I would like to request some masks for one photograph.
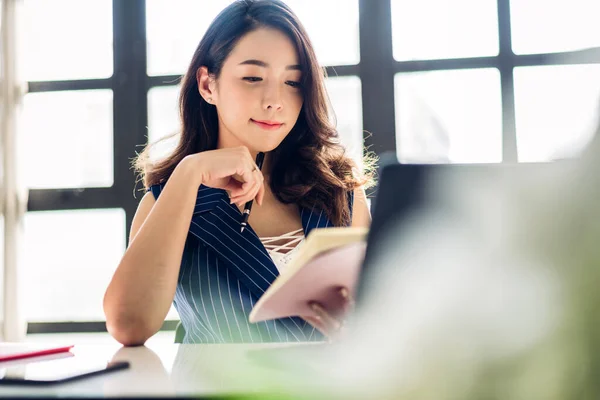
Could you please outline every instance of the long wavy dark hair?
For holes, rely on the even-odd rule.
[[[190,65],[183,78],[179,101],[181,127],[178,145],[169,156],[157,162],[150,162],[149,146],[135,159],[135,167],[146,188],[167,180],[179,162],[188,155],[204,151],[216,149],[218,134],[217,108],[209,104],[201,97],[198,90],[197,71],[202,66],[207,67],[209,74],[218,79],[225,61],[239,40],[248,33],[260,28],[272,28],[283,32],[295,45],[303,72],[301,85],[304,102],[296,124],[278,147],[270,153],[271,160],[270,183],[271,190],[282,203],[295,203],[302,207],[316,207],[324,211],[335,226],[349,225],[350,217],[347,194],[359,186],[369,187],[373,182],[373,154],[365,153],[365,167],[362,172],[341,146],[336,128],[330,121],[328,107],[329,101],[325,87],[325,71],[319,65],[312,45],[304,28],[290,8],[280,0],[237,0],[222,11],[211,24],[195,51]]]

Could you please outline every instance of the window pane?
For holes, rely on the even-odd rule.
[[[517,67],[514,72],[516,119],[518,153],[520,161],[542,161],[577,156],[591,140],[597,119],[598,106],[600,98],[600,65],[568,65],[564,66]]]
[[[357,77],[334,77],[326,79],[326,86],[330,98],[337,122],[337,127],[342,143],[348,151],[348,155],[350,156],[361,165],[362,164],[363,144],[362,94],[361,89],[361,80]]]
[[[418,1],[400,0],[392,0],[392,23],[394,54],[395,59],[399,61],[413,60],[446,59],[469,57],[494,56],[498,54],[499,48],[498,31],[497,0],[457,0],[453,1],[439,0],[422,0]]]
[[[22,124],[23,134],[19,136],[19,150],[21,162],[21,169],[27,186],[33,188],[49,188],[110,187],[113,182],[113,147],[112,90],[87,90],[77,91],[34,93],[25,96]]]
[[[146,4],[148,49],[148,74],[152,76],[184,73],[192,57],[194,51],[211,22],[233,0],[214,0],[208,1],[186,0],[147,0]],[[358,0],[344,0],[343,5],[337,0],[286,0],[304,25],[312,41],[320,63],[324,65],[353,65],[359,62]]]
[[[397,74],[395,80],[397,150],[400,161],[408,163],[427,162],[438,163],[453,162],[460,163],[483,162],[500,162],[502,158],[502,116],[500,77],[498,69],[477,69],[473,70],[439,71],[417,73]]]
[[[284,0],[296,14],[305,27],[312,42],[320,64],[324,66],[345,65],[354,65],[360,63],[359,36],[359,15],[358,0],[345,0],[341,2],[337,0]]]
[[[178,100],[180,86],[166,86],[164,87],[158,87],[150,89],[148,95],[148,118],[149,128],[148,137],[149,143],[153,143],[160,139],[180,131]],[[178,136],[163,142],[162,142],[152,150],[151,155],[152,159],[157,159],[167,155],[174,149],[178,140]]]
[[[36,212],[28,212],[25,217],[25,230],[24,249],[21,259],[20,277],[24,315],[28,321],[44,322],[57,321],[84,321],[105,320],[102,305],[104,293],[125,249],[125,213],[121,208],[101,210]]]
[[[208,1],[188,0],[146,0],[146,26],[147,30],[148,74],[152,76],[178,74],[184,73],[196,48],[211,22],[217,16],[219,12],[232,2],[232,0],[212,0]]]
[[[513,50],[516,54],[539,53],[547,53],[578,50],[596,46],[600,46],[600,30],[598,26],[598,15],[600,15],[600,1],[596,0],[510,0],[511,11],[512,39]]]
[[[5,269],[4,258],[4,240],[5,236],[4,227],[4,217],[0,212],[0,273],[0,319],[4,322],[4,297],[5,299],[4,282]],[[1,10],[0,12],[0,18],[1,16]]]
[[[113,72],[112,0],[24,0],[24,38],[26,42],[24,57],[25,79],[30,81],[49,80],[61,80],[110,77]]]

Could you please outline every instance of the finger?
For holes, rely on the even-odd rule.
[[[261,186],[257,195],[257,198],[258,204],[262,206],[263,204],[265,193],[265,187],[264,182]]]
[[[243,178],[242,190],[246,193],[254,185],[255,181],[255,177],[252,170],[254,164],[248,164],[244,163],[244,165],[240,167],[238,171],[235,171]]]
[[[258,194],[263,186],[264,179],[260,171],[257,170],[253,172],[255,181],[254,185],[244,194],[240,195],[233,196],[232,201],[237,204],[246,202],[255,199],[257,199]]]
[[[263,176],[261,171],[257,169],[255,173],[257,177],[258,186],[255,194],[253,198],[255,198],[258,204],[262,206],[262,202],[264,194],[264,176]]]
[[[231,189],[230,199],[238,199],[245,195],[248,191],[247,187],[244,187],[244,182],[240,182],[235,184],[231,184],[232,190]]]
[[[347,287],[341,287],[338,291],[343,300],[343,314],[347,313],[352,310],[355,306],[355,302],[349,291]]]
[[[259,171],[257,170],[253,171],[254,179],[254,184],[252,187],[245,196],[244,200],[249,201],[255,199],[262,183],[262,177]]]
[[[230,179],[228,183],[222,188],[227,191],[228,191],[228,196],[229,194],[230,199],[239,195],[242,191],[242,183],[234,179]]]
[[[319,317],[314,317],[310,316],[312,317],[304,317],[305,320],[324,335],[329,337],[329,334],[326,328],[326,327],[320,319]]]
[[[237,190],[232,192],[232,197],[238,199],[244,197],[252,188],[256,184],[256,179],[254,174],[251,170],[252,167],[250,167],[247,165],[242,165],[235,173],[242,178],[243,182],[241,183],[241,187]]]
[[[260,183],[258,191],[256,197],[258,204],[262,206],[264,198],[265,190],[264,176],[261,171],[257,170],[257,172],[259,176]]]
[[[259,168],[255,161],[255,160],[251,155],[250,151],[246,149],[245,153],[242,159],[245,164],[249,168],[250,172],[254,173],[255,171],[259,171]]]
[[[260,187],[258,182],[256,183],[255,183],[253,187],[248,190],[245,194],[231,198],[231,202],[239,205],[244,204],[249,201],[254,199]]]
[[[337,319],[333,317],[318,303],[311,303],[311,307],[313,310],[320,318],[323,322],[328,332],[334,332],[338,331],[341,327],[341,323]]]

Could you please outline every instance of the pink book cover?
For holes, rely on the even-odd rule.
[[[273,283],[254,306],[249,317],[249,322],[255,322],[292,316],[316,316],[309,305],[309,301],[317,301],[327,309],[340,309],[342,300],[336,291],[341,287],[349,288],[350,295],[354,296],[361,267],[363,262],[366,249],[366,243],[363,239],[324,251],[313,257],[305,265],[297,265],[291,270],[285,270]]]

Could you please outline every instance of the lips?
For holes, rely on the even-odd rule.
[[[251,121],[262,129],[271,130],[279,129],[283,124],[276,121],[271,121],[265,120],[263,121],[253,120]]]

